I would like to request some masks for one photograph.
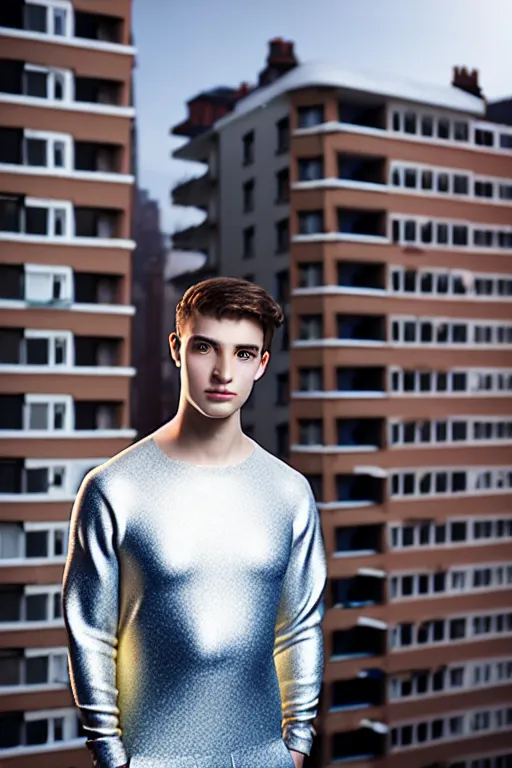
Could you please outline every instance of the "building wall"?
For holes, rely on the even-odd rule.
[[[276,254],[275,223],[289,215],[288,204],[276,205],[276,173],[290,164],[288,154],[276,154],[277,140],[276,123],[289,114],[288,100],[284,98],[269,103],[266,107],[227,124],[219,135],[219,152],[221,172],[219,176],[220,214],[220,275],[242,277],[251,274],[254,281],[276,298],[276,272],[288,268],[289,258],[287,253]],[[289,351],[282,348],[283,327],[276,333],[273,340],[269,365],[265,374],[255,385],[251,398],[241,411],[244,422],[255,429],[251,433],[258,442],[273,453],[277,453],[276,425],[287,420],[285,406],[276,407],[276,375],[289,370]],[[255,131],[255,152],[253,164],[244,166],[242,160],[243,136],[251,130]],[[251,178],[255,179],[254,212],[243,214],[243,184]],[[255,226],[255,249],[253,258],[243,260],[243,229],[250,226]],[[257,418],[264,413],[265,419]]]

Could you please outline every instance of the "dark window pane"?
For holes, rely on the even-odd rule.
[[[48,209],[40,207],[27,207],[25,210],[25,231],[27,234],[42,235],[48,235],[48,230],[47,222],[48,220]]]
[[[47,166],[47,142],[43,139],[28,139],[26,143],[27,151],[27,164],[33,166]]]
[[[43,72],[25,71],[25,91],[26,95],[43,98],[48,98],[47,83],[47,74]]]
[[[25,13],[25,29],[31,31],[47,33],[47,26],[46,22],[47,12],[47,8],[42,5],[38,5],[26,4],[24,9]]]

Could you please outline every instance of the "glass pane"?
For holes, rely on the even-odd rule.
[[[26,535],[26,557],[48,557],[48,533],[45,531],[29,531]]]
[[[53,33],[56,35],[60,35],[62,36],[66,34],[66,15],[67,13],[65,9],[60,9],[56,8],[58,9],[53,9]]]
[[[47,9],[45,6],[39,5],[26,4],[24,10],[24,27],[26,30],[47,33]]]
[[[47,72],[25,71],[25,94],[31,96],[42,98],[48,98],[47,83]]]
[[[26,661],[26,684],[40,684],[48,682],[48,657],[42,656],[43,657],[27,658]]]
[[[36,595],[28,595],[26,598],[26,621],[42,621],[47,619],[47,595],[43,594],[38,594]]]
[[[45,719],[26,723],[26,744],[28,745],[43,744],[47,742],[48,736],[48,721]]]
[[[64,142],[60,141],[55,141],[53,149],[53,162],[55,167],[65,167],[65,147]]]
[[[48,429],[48,405],[44,403],[39,404],[33,404],[29,405],[29,421],[28,428],[36,430],[44,430]]]
[[[25,231],[27,234],[40,235],[48,235],[48,209],[43,207],[26,207],[25,212]]]
[[[27,139],[26,142],[27,165],[34,166],[40,166],[45,167],[47,164],[47,142],[43,139]]]
[[[34,339],[26,339],[26,360],[27,364],[34,364],[47,365],[49,361],[48,358],[48,339],[32,338]]]

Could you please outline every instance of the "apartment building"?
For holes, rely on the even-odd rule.
[[[130,83],[135,49],[131,46],[131,0],[11,0],[0,4],[0,763],[3,768],[87,768],[91,760],[69,686],[66,637],[61,609],[61,583],[67,551],[69,517],[75,494],[86,472],[132,443],[135,433],[130,427],[130,387],[134,373],[130,358],[132,314],[130,290],[133,243],[130,236],[133,177],[131,173],[131,143],[133,115]]]
[[[310,479],[318,503],[328,557],[329,576],[324,624],[325,674],[311,764],[325,768],[340,763],[368,768],[503,768],[512,766],[512,173],[512,126],[489,120],[475,73],[456,67],[452,84],[442,87],[352,73],[330,64],[297,62],[292,43],[275,38],[257,86],[204,92],[189,102],[189,117],[172,132],[190,139],[175,151],[175,158],[206,164],[205,173],[174,188],[174,204],[196,206],[206,212],[204,223],[175,234],[175,247],[207,254],[209,267],[219,274],[247,278],[265,286],[283,306],[288,320],[274,341],[272,365],[243,410],[243,426],[262,445],[288,461]]]

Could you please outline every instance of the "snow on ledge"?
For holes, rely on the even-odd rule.
[[[235,119],[256,109],[265,107],[267,103],[285,94],[295,90],[318,87],[343,88],[371,94],[378,94],[386,97],[469,113],[479,116],[485,116],[485,105],[482,99],[465,92],[453,86],[443,86],[415,81],[405,78],[384,77],[378,74],[347,71],[332,63],[321,61],[312,61],[298,66],[271,84],[258,90],[239,101],[233,111],[216,122],[214,128],[219,129]]]

